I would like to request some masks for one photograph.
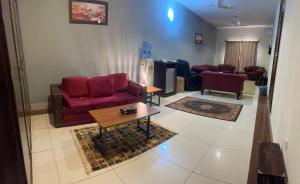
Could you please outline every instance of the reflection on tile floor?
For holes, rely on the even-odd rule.
[[[199,92],[187,92],[166,98],[162,98],[162,103],[160,107],[161,113],[151,118],[162,126],[178,133],[175,137],[151,150],[137,157],[115,166],[86,175],[81,161],[71,136],[70,131],[73,127],[55,129],[49,123],[49,119],[48,115],[40,115],[32,117],[33,169],[34,184],[70,184],[74,183],[83,184],[94,184],[98,183],[113,184],[145,184],[149,183],[164,184],[224,184],[228,183],[237,184],[246,184],[249,165],[252,140],[253,135],[258,97],[253,98],[245,97],[238,101],[231,95],[214,93],[202,96]],[[192,96],[210,100],[234,103],[245,104],[239,118],[236,122],[229,122],[195,115],[175,110],[164,106],[165,105],[185,97],[186,96]],[[76,128],[95,125],[97,124],[88,124],[90,125],[78,126]]]

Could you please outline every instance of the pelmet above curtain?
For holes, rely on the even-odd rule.
[[[255,66],[257,61],[257,57],[258,41],[227,41],[226,44],[226,49],[224,61],[225,64],[230,64],[236,67],[236,68],[238,72],[242,72],[244,71],[244,67],[249,66]]]

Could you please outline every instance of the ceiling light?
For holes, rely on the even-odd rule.
[[[174,17],[174,12],[173,8],[170,7],[168,10],[168,17],[171,23],[172,21],[173,23]]]

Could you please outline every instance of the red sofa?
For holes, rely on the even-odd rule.
[[[199,74],[200,74],[205,71],[219,72],[219,70],[218,66],[210,65],[204,64],[206,65],[196,65],[191,68],[191,70]]]
[[[106,76],[101,76],[88,79],[89,78],[81,76],[75,77],[69,77],[63,78],[61,85],[50,85],[51,98],[51,102],[54,119],[50,122],[56,127],[70,126],[95,122],[88,112],[89,110],[98,109],[128,104],[144,101],[144,88],[138,84],[128,80],[126,73],[119,73]]]
[[[237,99],[240,99],[240,97],[242,93],[244,85],[244,81],[246,80],[246,75],[242,74],[233,74],[216,72],[204,71],[206,72],[202,72],[201,77],[202,75],[202,87],[201,92],[202,96],[204,94],[204,90],[212,90],[228,92],[235,93],[237,94]]]

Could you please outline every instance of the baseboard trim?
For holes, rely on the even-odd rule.
[[[47,109],[43,109],[45,110],[35,110],[30,112],[30,115],[38,115],[52,113]]]
[[[30,114],[33,115],[37,115],[50,113],[51,111],[49,107],[49,103],[48,102],[44,102],[42,103],[38,103],[30,104],[31,108]]]

